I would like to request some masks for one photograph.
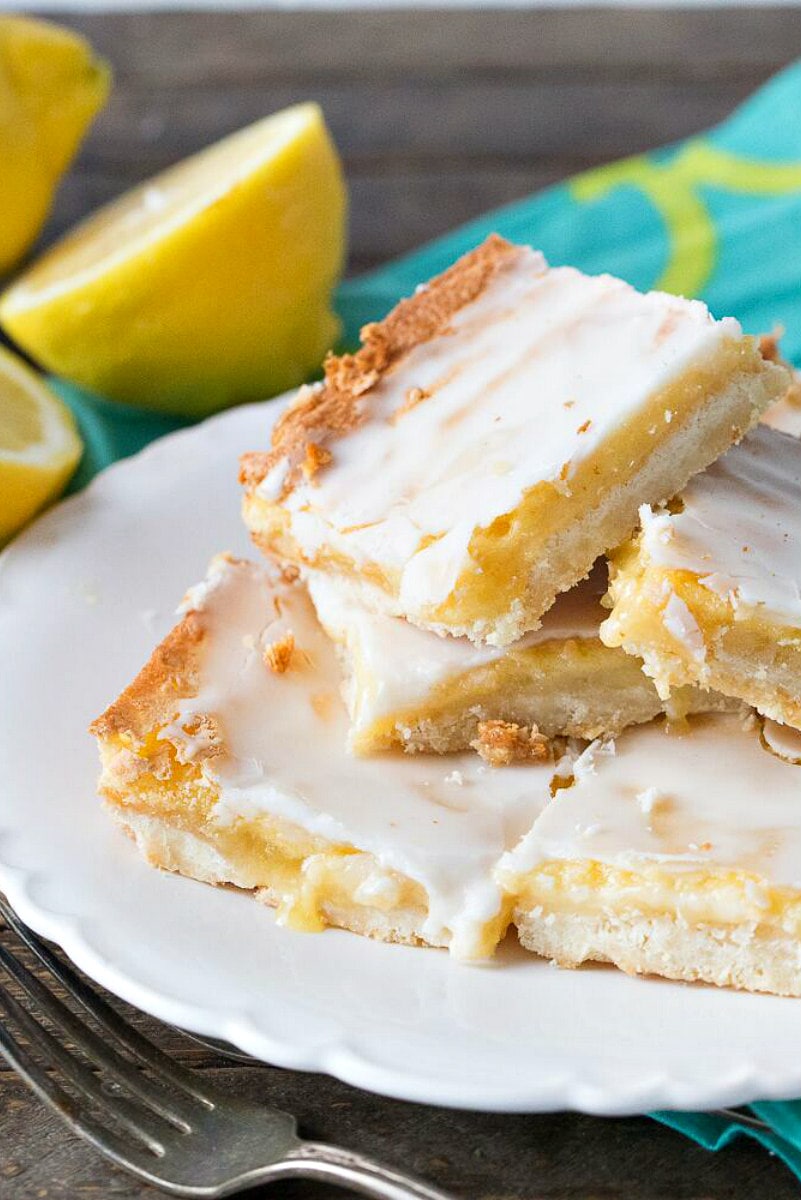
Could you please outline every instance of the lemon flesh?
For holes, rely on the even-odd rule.
[[[330,306],[331,291],[342,267],[345,247],[345,189],[338,157],[317,104],[302,104],[266,118],[155,177],[94,214],[46,254],[0,298],[0,320],[12,337],[46,368],[108,398],[186,416],[200,416],[238,402],[263,398],[299,384],[320,362],[337,337],[339,326]]]
[[[79,462],[83,449],[71,412],[21,359],[0,347],[0,545],[16,532],[47,503],[62,492]]]
[[[0,15],[0,167],[3,173],[0,194],[0,276],[21,259],[38,234],[49,211],[57,184],[71,161],[86,130],[107,97],[110,79],[107,67],[95,59],[87,40],[52,23],[21,17]]]

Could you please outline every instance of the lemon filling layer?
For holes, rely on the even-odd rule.
[[[693,421],[710,397],[722,394],[733,377],[757,377],[764,366],[755,345],[749,341],[724,343],[708,364],[687,370],[677,380],[649,397],[638,414],[610,435],[591,456],[569,459],[561,468],[559,479],[538,485],[524,494],[518,508],[473,533],[469,548],[469,567],[461,574],[444,608],[433,615],[433,620],[448,621],[451,604],[464,622],[482,619],[486,612],[503,612],[514,602],[522,581],[539,570],[542,546],[594,513],[610,490],[625,486],[627,480],[644,472],[659,443],[668,443]],[[731,429],[720,430],[720,450],[732,443]],[[605,551],[622,536],[620,524],[600,551]],[[757,419],[756,411],[747,415],[748,425]],[[630,522],[631,504],[622,525]],[[717,452],[709,446],[708,461]],[[590,564],[585,561],[579,565],[586,571]],[[736,416],[741,420],[745,414],[742,409]]]
[[[796,889],[770,886],[759,875],[738,871],[665,870],[645,862],[629,869],[594,861],[549,861],[521,877],[508,877],[507,884],[519,909],[529,912],[539,909],[541,914],[554,913],[596,916],[600,911],[622,920],[665,915],[679,924],[758,928],[780,932],[794,938],[801,936],[801,897]]]
[[[724,342],[705,367],[687,370],[676,382],[659,390],[624,427],[611,431],[605,442],[588,455],[579,440],[574,447],[575,457],[562,462],[556,479],[543,481],[523,491],[518,504],[471,534],[463,571],[455,577],[450,566],[446,570],[449,590],[425,611],[426,620],[433,624],[471,623],[508,610],[541,557],[542,545],[591,513],[600,496],[642,471],[655,447],[678,433],[696,415],[705,398],[721,393],[734,376],[757,377],[765,368],[754,342],[747,340]],[[369,544],[381,536],[383,521],[370,521],[345,527],[337,524],[320,491],[322,480],[301,499],[282,509],[269,502],[258,490],[247,495],[244,502],[245,521],[265,550],[276,550],[282,557],[319,571],[335,571],[356,582],[363,580],[389,594],[399,595],[404,588],[404,567],[390,560],[361,555],[359,541]],[[411,557],[420,556],[446,539],[444,528],[414,537],[408,549]],[[727,430],[722,439],[722,449],[733,441]],[[756,411],[748,414],[748,425],[757,419]]]
[[[678,684],[699,683],[744,700],[777,719],[801,725],[801,600],[801,442],[787,434],[760,427],[686,488],[679,502],[666,511],[643,510],[643,530],[636,540],[614,555],[610,594],[613,611],[600,630],[604,641],[641,657],[663,696]]]
[[[465,567],[457,577],[447,568],[449,591],[422,613],[425,624],[468,626],[506,612],[519,598],[536,566],[542,569],[542,546],[594,512],[600,497],[643,469],[655,446],[679,431],[696,413],[704,397],[721,391],[734,373],[756,374],[763,364],[753,343],[725,343],[715,356],[713,368],[688,370],[680,380],[658,393],[626,428],[610,432],[609,438],[588,457],[569,459],[561,466],[558,479],[540,482],[522,493],[517,506],[474,532],[467,547]],[[313,492],[292,512],[274,506],[256,491],[244,497],[244,519],[261,548],[319,572],[334,572],[357,584],[362,580],[388,595],[399,596],[404,586],[404,569],[394,563],[359,555],[356,539],[362,532],[366,541],[375,523],[339,528]],[[444,530],[417,536],[409,547],[412,558],[423,554],[444,539]],[[596,549],[576,579],[589,570],[595,558],[613,542]],[[552,593],[540,611],[547,609]],[[733,439],[725,437],[724,448]]]

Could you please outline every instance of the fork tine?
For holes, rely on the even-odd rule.
[[[116,1041],[174,1087],[179,1087],[207,1107],[213,1107],[213,1100],[198,1083],[193,1074],[174,1062],[151,1042],[121,1018],[113,1008],[87,985],[69,965],[56,957],[35,933],[22,922],[3,896],[0,896],[0,914],[10,927],[65,989],[92,1017],[103,1029],[105,1034]]]
[[[0,964],[19,985],[47,1018],[98,1066],[112,1075],[152,1110],[182,1132],[190,1132],[191,1118],[197,1111],[196,1107],[188,1105],[184,1097],[167,1091],[160,1083],[153,1083],[134,1064],[120,1056],[112,1046],[107,1046],[98,1035],[85,1024],[57,997],[52,993],[7,949],[0,945]]]
[[[156,1138],[135,1123],[116,1097],[112,1105],[92,1073],[66,1051],[16,1000],[4,985],[0,983],[0,1005],[26,1036],[69,1081],[88,1098],[114,1112],[121,1124],[155,1156],[163,1155],[164,1147]],[[0,1051],[9,1063],[47,1104],[56,1110],[75,1130],[99,1144],[101,1138],[116,1149],[118,1155],[131,1157],[131,1147],[113,1131],[82,1113],[77,1103],[34,1057],[14,1038],[5,1024],[0,1024]]]

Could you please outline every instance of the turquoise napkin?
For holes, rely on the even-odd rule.
[[[515,241],[535,244],[553,264],[569,263],[591,273],[610,271],[642,289],[656,288],[703,297],[716,315],[735,315],[750,333],[785,326],[784,353],[801,364],[801,105],[801,62],[775,77],[719,127],[674,146],[597,169],[477,220],[414,253],[339,287],[336,304],[344,320],[344,343],[355,344],[361,324],[382,317],[399,298],[495,230]],[[91,398],[63,384],[56,385],[76,414],[88,449],[72,487],[82,486],[100,467],[137,450],[157,436],[179,427],[183,422]],[[715,1151],[741,1133],[755,1138],[783,1159],[801,1179],[801,1103],[756,1103],[749,1111],[768,1126],[746,1128],[715,1114],[660,1112],[651,1115]]]

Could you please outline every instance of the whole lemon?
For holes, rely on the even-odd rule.
[[[3,180],[0,189],[0,275],[4,274],[20,260],[36,238],[48,214],[57,185],[73,157],[86,130],[108,95],[111,76],[106,66],[97,60],[85,38],[52,23],[23,17],[0,15],[0,168]]]

